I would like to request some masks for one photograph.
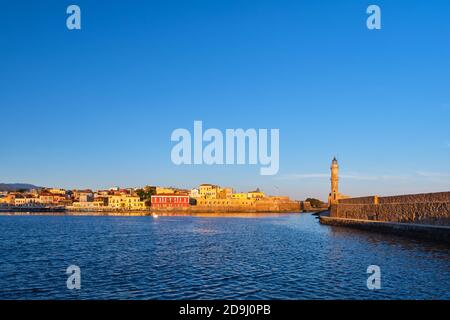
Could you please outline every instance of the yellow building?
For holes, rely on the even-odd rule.
[[[21,206],[25,205],[34,204],[38,202],[38,199],[33,196],[30,194],[12,194],[8,196],[7,197],[7,201],[6,199],[4,203],[5,203],[17,206]]]
[[[219,194],[219,198],[224,199],[230,199],[232,198],[233,190],[232,188],[220,188]]]
[[[248,198],[250,199],[259,200],[265,197],[265,194],[258,189],[257,190],[248,192],[247,195]]]
[[[52,194],[63,195],[67,194],[66,193],[66,190],[57,188],[54,188],[46,190]]]
[[[208,199],[216,199],[220,188],[218,186],[210,184],[203,184],[199,186],[199,193],[201,198]]]
[[[101,208],[105,207],[104,202],[105,201],[99,200],[96,200],[92,201],[85,201],[75,202],[71,205],[76,208],[93,209]]]
[[[220,186],[209,184],[203,184],[199,186],[198,193],[199,197],[205,199],[231,199],[232,197],[233,189],[231,188],[221,188]]]
[[[156,193],[157,195],[162,194],[173,194],[175,192],[173,188],[157,187],[156,188]]]
[[[108,197],[108,206],[112,208],[119,209],[137,210],[141,209],[145,209],[145,202],[140,200],[141,199],[137,196],[123,195],[113,195]]]
[[[245,200],[249,199],[248,198],[248,194],[246,193],[233,193],[231,196],[232,199]]]
[[[10,194],[0,198],[0,204],[14,204],[14,198],[15,198],[14,196]]]

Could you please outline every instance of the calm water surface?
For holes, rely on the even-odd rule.
[[[0,299],[392,299],[450,299],[450,250],[448,246],[385,235],[380,235],[338,227],[322,226],[310,213],[259,217],[160,217],[156,219],[149,217],[22,216],[0,216]],[[73,263],[81,268],[81,290],[67,290],[65,269]],[[367,290],[367,267],[374,264],[382,268],[381,291]]]

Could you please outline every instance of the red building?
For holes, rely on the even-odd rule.
[[[161,194],[159,195],[152,195],[151,198],[151,206],[157,208],[164,208],[185,207],[189,207],[189,197],[188,195],[178,194]]]

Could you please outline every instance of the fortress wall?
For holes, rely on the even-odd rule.
[[[348,204],[373,204],[377,203],[377,196],[368,196],[366,197],[351,198],[343,199],[339,199],[339,203]]]
[[[450,202],[426,202],[424,203],[407,203],[389,204],[379,205],[377,209],[377,220],[384,221],[411,222],[427,224],[450,225]]]
[[[405,195],[397,196],[379,197],[379,204],[390,203],[414,203],[437,202],[450,202],[450,192],[440,192],[438,193],[429,193],[419,194]]]
[[[199,205],[187,207],[171,208],[153,208],[150,210],[157,212],[169,212],[192,213],[222,213],[257,212],[300,212],[300,204],[295,201],[269,201],[259,200],[250,205],[229,205],[215,204]]]
[[[385,197],[378,198],[378,204],[363,203],[368,202],[370,197],[347,199],[344,200],[355,200],[346,202],[340,200],[338,204],[331,206],[330,217],[335,217],[352,219],[371,220],[391,222],[399,222],[406,223],[411,222],[415,223],[441,225],[450,225],[450,192],[442,192],[436,193],[412,195]]]
[[[332,217],[338,217],[342,218],[355,219],[372,220],[371,216],[372,217],[375,213],[376,209],[376,205],[364,204],[339,204],[335,205],[332,205],[332,209],[331,214]]]
[[[136,210],[121,209],[117,208],[100,207],[92,209],[90,208],[82,208],[70,207],[68,208],[69,212],[77,213],[84,214],[82,213],[90,214],[94,213],[113,215],[148,215],[152,212],[172,214],[212,213],[259,213],[269,212],[273,213],[282,212],[300,212],[300,202],[288,200],[281,198],[278,200],[260,200],[248,203],[249,204],[237,204],[242,202],[237,201],[233,204],[224,204],[220,203],[205,204],[186,207],[165,207],[159,208],[153,207],[144,209]]]

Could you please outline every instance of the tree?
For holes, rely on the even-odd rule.
[[[145,202],[146,205],[150,205],[151,201],[151,196],[156,194],[156,187],[150,186],[146,186],[143,188],[138,189],[134,192],[136,192],[137,196],[139,196],[140,200]]]

